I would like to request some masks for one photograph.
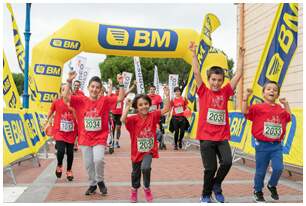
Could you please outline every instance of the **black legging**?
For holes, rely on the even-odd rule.
[[[67,171],[70,170],[71,170],[74,156],[74,150],[73,152],[74,146],[74,144],[72,144],[62,141],[56,141],[57,155],[57,159],[58,163],[57,164],[58,166],[62,166],[63,164],[63,159],[65,154],[65,150],[66,150],[67,156]]]
[[[184,117],[178,117],[174,116],[174,122],[173,120],[174,126],[174,132],[175,130],[174,137],[174,143],[176,147],[177,145],[178,141],[181,146],[182,142],[182,139],[183,141],[185,131],[186,129]]]

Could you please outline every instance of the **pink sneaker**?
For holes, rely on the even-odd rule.
[[[144,188],[145,197],[147,202],[152,202],[153,200],[153,196],[151,192],[150,188]]]
[[[136,203],[137,201],[137,189],[133,188],[131,188],[130,202],[132,203]]]

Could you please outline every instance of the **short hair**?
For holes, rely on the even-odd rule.
[[[278,92],[278,96],[280,93],[280,87],[276,81],[272,81],[268,80],[264,83],[262,91],[263,93],[265,89],[268,84],[275,84],[277,86]]]
[[[76,82],[80,84],[82,83],[78,80],[76,80],[72,83],[76,83]]]
[[[149,89],[152,87],[156,89],[156,86],[152,84],[150,84],[149,87]]]
[[[137,104],[138,100],[142,98],[143,99],[147,101],[148,101],[150,107],[152,104],[152,102],[149,96],[145,94],[137,94],[139,95],[135,95],[137,96],[133,99],[132,106],[134,109],[137,109]]]
[[[89,82],[88,87],[92,82],[96,82],[100,84],[100,85],[102,89],[102,83],[100,77],[96,76],[95,76],[91,78]]]
[[[178,86],[174,88],[174,92],[179,91],[181,92],[180,86],[179,88]]]
[[[212,67],[211,68],[207,70],[207,78],[209,79],[212,74],[222,75],[223,77],[223,81],[225,77],[225,74],[224,69],[218,66],[214,66]]]

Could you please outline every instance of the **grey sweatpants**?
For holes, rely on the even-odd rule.
[[[82,153],[83,157],[83,161],[88,175],[89,181],[90,186],[98,185],[96,184],[104,180],[104,157],[105,147],[104,145],[86,146],[82,146],[84,145],[80,146]]]

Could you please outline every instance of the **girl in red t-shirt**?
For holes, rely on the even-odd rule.
[[[271,197],[275,200],[279,199],[276,187],[284,167],[283,164],[283,151],[282,141],[285,135],[287,123],[291,121],[291,118],[289,105],[285,98],[280,98],[279,101],[283,106],[283,108],[275,102],[279,96],[280,89],[277,83],[273,81],[269,81],[263,87],[263,94],[264,102],[262,103],[254,104],[248,107],[247,102],[249,97],[252,93],[252,89],[248,89],[243,100],[242,111],[248,120],[252,121],[252,134],[255,139],[255,148],[256,170],[254,180],[254,198],[256,202],[263,202],[265,201],[262,190],[264,183],[265,174],[270,161],[272,166],[272,174],[267,186],[271,193]]]
[[[135,97],[132,103],[128,100],[122,116],[121,120],[125,125],[130,134],[131,144],[132,175],[131,173],[132,183],[131,194],[130,198],[131,202],[137,202],[137,190],[140,186],[141,173],[142,171],[143,177],[144,191],[147,202],[152,202],[153,198],[150,188],[151,164],[153,158],[158,158],[158,148],[156,132],[156,128],[161,116],[169,111],[170,105],[169,92],[169,88],[164,88],[164,93],[166,96],[166,100],[165,107],[161,110],[157,110],[149,112],[150,107],[152,103],[148,95],[142,94]],[[137,111],[137,114],[127,117],[129,110],[131,106]]]
[[[174,130],[174,150],[178,150],[178,145],[181,150],[182,148],[182,143],[184,136],[185,131],[189,128],[189,123],[185,116],[184,115],[184,111],[186,110],[187,106],[187,100],[183,97],[181,95],[181,91],[179,87],[175,87],[174,90],[175,94],[175,98],[171,101],[172,113],[172,117],[170,123],[172,126]]]
[[[104,152],[109,130],[108,123],[109,112],[116,102],[122,100],[124,93],[122,76],[118,73],[117,78],[120,89],[118,97],[105,96],[101,95],[102,87],[102,83],[100,78],[96,76],[91,78],[88,85],[89,97],[81,95],[72,95],[70,99],[70,105],[75,109],[78,125],[78,143],[80,146],[82,152],[84,164],[88,174],[90,185],[84,195],[90,195],[94,193],[98,186],[103,195],[107,195],[107,189],[104,180]],[[70,89],[72,80],[76,77],[76,72],[74,71],[69,72],[67,82],[69,83],[69,87],[65,91],[65,96],[69,96]]]
[[[67,170],[66,174],[69,181],[73,181],[73,175],[71,170],[73,161],[73,154],[74,142],[76,138],[77,132],[77,125],[75,117],[75,113],[74,109],[69,106],[69,100],[63,97],[63,86],[61,92],[61,98],[57,99],[52,103],[47,119],[47,123],[46,127],[48,127],[51,116],[55,113],[54,118],[52,130],[53,137],[56,141],[57,157],[57,167],[55,173],[58,179],[62,174],[63,159],[66,151],[67,157]]]

